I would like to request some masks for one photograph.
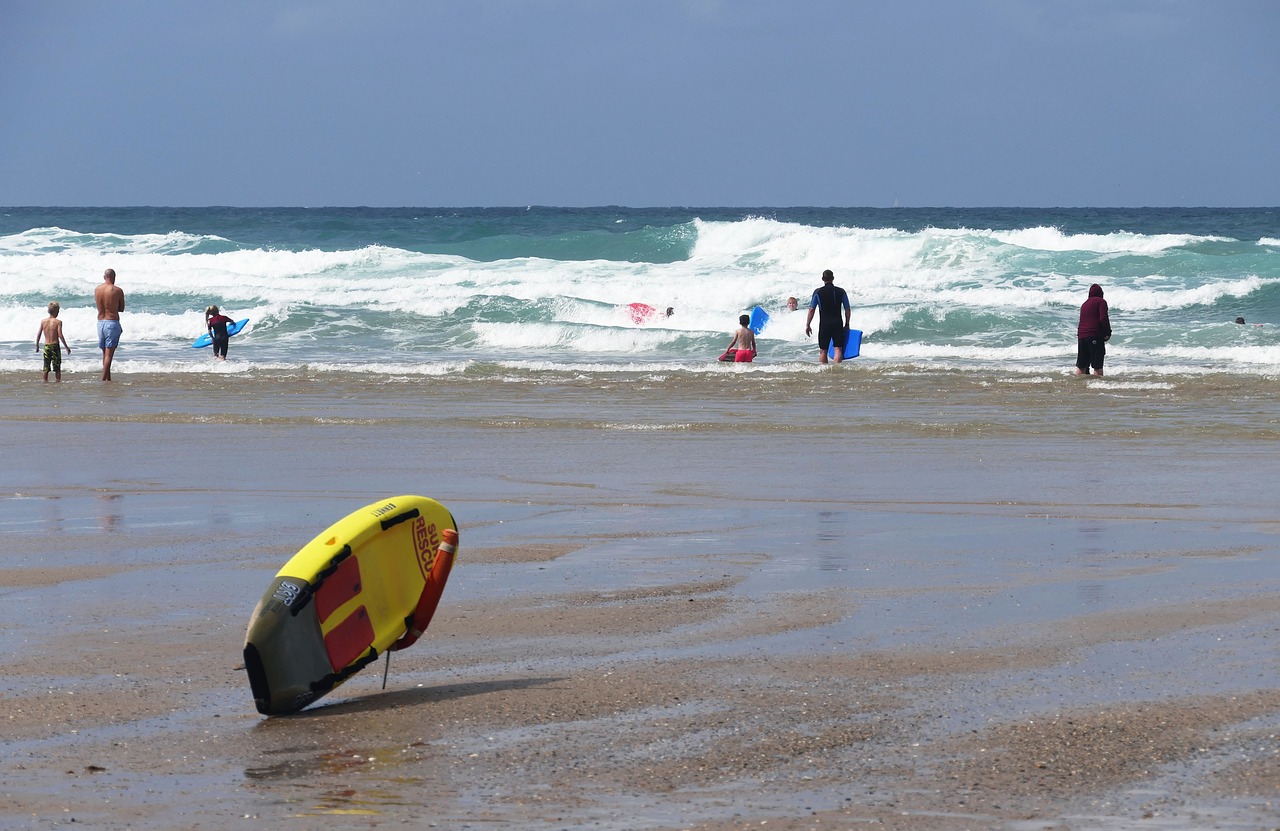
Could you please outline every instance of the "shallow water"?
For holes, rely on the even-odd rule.
[[[240,546],[301,544],[329,521],[385,493],[423,493],[450,504],[470,539],[482,545],[586,539],[601,558],[635,550],[634,538],[659,533],[672,540],[658,554],[710,555],[757,554],[766,558],[754,577],[776,590],[808,591],[837,585],[862,591],[914,590],[921,585],[993,585],[1046,569],[1088,573],[1099,551],[1123,560],[1167,557],[1174,575],[1194,566],[1185,552],[1265,549],[1272,532],[1267,459],[1280,424],[1263,381],[1223,388],[1195,378],[1153,390],[1069,377],[1030,385],[957,374],[902,378],[835,369],[819,376],[777,381],[745,376],[541,380],[536,382],[387,384],[356,375],[333,381],[241,382],[213,393],[206,378],[189,387],[172,378],[147,376],[122,383],[19,384],[0,406],[9,452],[0,504],[0,528],[15,534],[161,535],[164,540],[224,538],[226,556],[261,561]],[[1199,582],[1149,573],[1147,590],[1188,601]],[[1260,582],[1276,574],[1266,558],[1222,557],[1221,578],[1250,568]],[[166,562],[167,550],[159,545],[125,548],[112,555],[117,563]],[[591,564],[570,556],[545,568],[590,588]],[[1052,617],[1067,611],[1080,588],[1041,597],[1031,606]],[[963,635],[995,619],[1035,613],[1010,607],[969,613]],[[46,565],[68,565],[81,553],[70,552]]]

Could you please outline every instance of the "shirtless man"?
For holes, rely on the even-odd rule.
[[[56,381],[61,382],[61,352],[59,343],[67,348],[67,354],[72,353],[63,333],[62,321],[58,319],[60,305],[56,300],[48,304],[48,317],[41,321],[35,342],[37,352],[41,352],[41,338],[46,342],[43,351],[43,379],[47,384],[50,370],[54,372]]]
[[[96,287],[94,294],[97,311],[99,346],[103,354],[103,367],[102,380],[111,381],[111,366],[115,351],[118,346],[121,333],[120,314],[125,308],[124,292],[115,285],[116,275],[113,269],[107,268],[103,276],[104,281]]]

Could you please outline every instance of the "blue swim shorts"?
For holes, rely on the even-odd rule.
[[[118,347],[119,342],[122,331],[122,327],[118,320],[98,320],[99,349],[114,348]]]

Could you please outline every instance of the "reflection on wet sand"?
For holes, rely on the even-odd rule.
[[[123,501],[123,495],[118,493],[101,493],[97,496],[101,504],[100,509],[100,526],[102,530],[109,533],[117,530],[122,520],[122,515],[124,508]]]

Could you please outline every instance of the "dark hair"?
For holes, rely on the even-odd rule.
[[[749,325],[750,319],[750,315],[744,314],[739,316],[739,324],[745,327]]]
[[[823,271],[822,278],[825,281],[831,280],[832,282],[834,279],[834,273],[829,269]]]

